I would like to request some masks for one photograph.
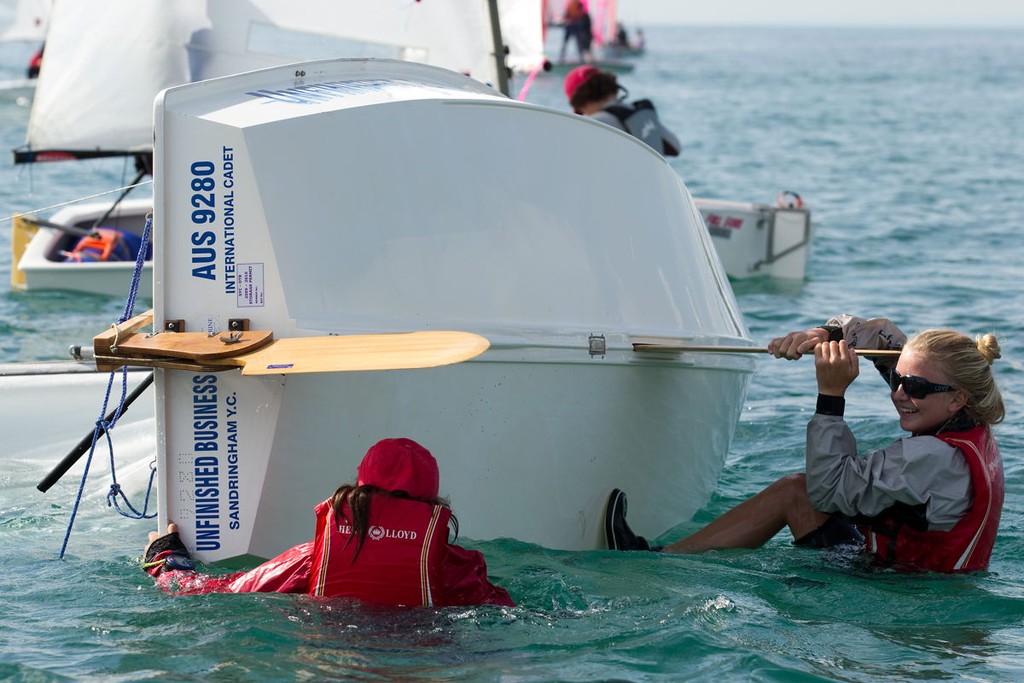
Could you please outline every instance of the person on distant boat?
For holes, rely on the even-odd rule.
[[[677,136],[662,124],[652,102],[646,98],[629,103],[624,100],[629,93],[619,84],[615,75],[590,65],[583,65],[569,72],[563,82],[564,91],[575,113],[591,117],[631,134],[646,143],[664,156],[678,156],[681,151],[681,144]]]
[[[31,58],[28,65],[26,75],[28,79],[34,79],[38,77],[41,67],[45,47],[45,43]]]
[[[767,349],[777,358],[795,359],[814,351],[818,392],[816,412],[807,426],[806,473],[787,475],[691,535],[657,550],[672,553],[695,553],[714,549],[759,547],[788,525],[796,545],[816,548],[853,545],[869,553],[875,563],[902,571],[964,572],[982,570],[988,566],[997,533],[1004,497],[1004,478],[1000,454],[990,428],[1004,419],[1004,404],[990,366],[1002,354],[997,340],[991,333],[973,338],[951,330],[927,330],[909,339],[887,319],[866,320],[846,315],[829,320],[825,325],[772,340]],[[856,440],[843,418],[846,390],[859,374],[857,349],[903,349],[899,357],[880,357],[874,363],[887,382],[901,428],[911,434],[889,445],[858,455]],[[606,513],[606,530],[611,549],[651,550],[646,540],[631,531],[625,521],[626,496],[617,489],[612,492]]]
[[[630,42],[627,29],[626,29],[625,25],[620,22],[616,24],[616,29],[614,41],[612,42],[613,47],[619,48],[625,50],[632,50],[633,48]]]
[[[340,486],[332,496],[315,507],[315,540],[294,547],[250,571],[218,576],[198,573],[174,523],[169,524],[166,536],[150,532],[150,541],[143,553],[143,568],[166,590],[180,594],[268,592],[305,593],[316,596],[353,598],[375,604],[437,607],[486,604],[515,606],[506,590],[489,582],[484,556],[479,552],[465,549],[449,541],[449,524],[457,537],[458,524],[446,500],[439,497],[439,474],[436,461],[428,450],[412,439],[383,439],[368,450],[359,467],[357,483]]]
[[[567,3],[562,20],[564,27],[563,39],[559,61],[565,63],[566,47],[571,40],[576,44],[580,62],[593,62],[591,47],[593,38],[592,33],[592,21],[588,10],[581,0],[571,0]]]

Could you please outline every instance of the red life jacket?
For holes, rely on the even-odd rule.
[[[190,571],[166,571],[159,574],[156,582],[166,590],[189,594],[223,592],[279,592],[348,597],[377,604],[438,607],[491,604],[510,607],[516,605],[506,590],[489,582],[484,556],[479,552],[448,543],[448,523],[452,512],[446,507],[379,494],[371,502],[369,531],[356,561],[352,561],[356,543],[345,520],[338,524],[329,499],[316,507],[316,535],[314,541],[295,546],[250,571],[221,576],[216,576]]]
[[[889,518],[862,526],[868,548],[884,563],[909,571],[965,572],[981,570],[987,568],[995,542],[1004,499],[1004,476],[998,448],[987,427],[975,427],[963,432],[953,432],[935,435],[961,451],[968,464],[973,491],[973,500],[970,508],[950,531],[918,531]]]
[[[329,499],[315,507],[316,523],[309,591],[310,595],[351,597],[378,604],[417,606],[443,606],[447,603],[443,594],[443,578],[440,574],[448,541],[448,527],[451,511],[443,506],[387,496],[375,496],[370,503],[370,527],[358,556],[353,563],[357,539],[353,537],[348,520],[336,518]]]

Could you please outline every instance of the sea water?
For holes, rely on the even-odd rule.
[[[150,523],[125,520],[97,498],[83,502],[65,560],[57,559],[79,482],[70,475],[44,495],[34,488],[51,464],[7,458],[0,470],[0,679],[22,681],[95,680],[401,680],[590,681],[594,680],[795,681],[959,680],[1015,681],[1024,679],[1024,463],[1021,413],[1024,312],[1020,287],[1024,243],[1024,31],[646,27],[649,51],[622,80],[633,98],[649,96],[685,145],[672,164],[695,196],[770,203],[782,189],[799,192],[812,212],[816,233],[804,283],[756,279],[733,284],[752,337],[761,342],[843,312],[894,318],[909,332],[936,326],[998,334],[1005,356],[994,366],[1009,412],[997,430],[1006,469],[1006,503],[990,571],[959,577],[867,573],[850,559],[792,547],[785,532],[762,548],[677,557],[643,553],[557,552],[508,540],[465,543],[485,552],[492,578],[509,589],[519,607],[408,611],[318,602],[287,595],[165,596],[136,566]],[[755,374],[719,486],[704,510],[661,537],[665,542],[685,535],[786,473],[801,471],[804,427],[815,406],[813,363],[762,359]],[[123,300],[63,293],[8,292],[10,260],[5,236],[0,251],[0,360],[63,358],[68,344],[86,342],[121,314]],[[117,187],[132,178],[132,168],[112,161],[14,168],[6,160],[0,168],[0,214],[5,216]],[[888,393],[869,371],[849,391],[847,419],[865,448],[900,436]],[[15,102],[0,102],[0,140],[9,148],[21,143],[29,111]],[[540,76],[527,99],[565,108],[558,78]],[[53,420],[92,421],[90,416],[54,415]]]

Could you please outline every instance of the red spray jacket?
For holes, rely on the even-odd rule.
[[[295,546],[250,571],[221,576],[184,571],[165,571],[157,577],[158,584],[170,591],[187,594],[222,592],[242,593],[253,592],[305,593],[327,597],[344,596],[378,604],[442,606],[488,604],[514,606],[508,592],[489,581],[483,554],[448,543],[448,521],[452,513],[446,507],[386,496],[376,496],[371,504],[369,532],[357,558],[352,562],[356,543],[346,520],[336,520],[329,499],[316,506],[316,536],[314,541]]]

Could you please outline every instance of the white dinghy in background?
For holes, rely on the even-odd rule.
[[[58,210],[47,221],[38,221],[26,216],[15,216],[12,225],[12,259],[11,284],[13,290],[63,290],[122,297],[128,294],[135,265],[134,258],[76,262],[67,258],[82,237],[100,226],[140,237],[145,225],[146,216],[152,212],[152,198],[123,199],[115,204],[107,202],[76,203]],[[138,285],[138,296],[148,299],[152,297],[152,263],[146,260]]]
[[[804,280],[813,236],[810,214],[798,196],[792,193],[782,193],[775,206],[765,204],[698,198],[693,199],[703,218],[724,268],[729,277],[739,280],[762,276],[798,281]]]
[[[427,369],[244,376],[239,373],[156,369],[160,528],[173,519],[198,557],[207,561],[271,556],[313,534],[312,506],[352,477],[366,448],[382,437],[405,436],[422,441],[440,461],[442,494],[451,497],[464,537],[480,540],[508,537],[557,549],[604,548],[603,511],[612,487],[630,492],[630,519],[639,528],[659,535],[707,503],[723,465],[756,360],[751,355],[633,351],[638,341],[751,346],[739,309],[693,201],[672,168],[645,144],[586,118],[510,100],[476,81],[433,67],[387,60],[332,60],[279,67],[168,89],[156,103],[154,328],[225,334],[231,329],[271,330],[275,338],[461,329],[487,338],[491,348],[470,361]],[[599,146],[612,162],[588,170],[570,161]]]

